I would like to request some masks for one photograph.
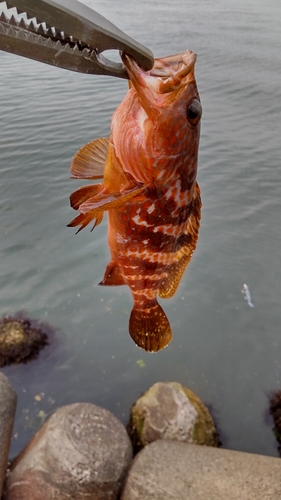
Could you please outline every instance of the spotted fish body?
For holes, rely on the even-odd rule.
[[[130,78],[129,90],[125,98],[112,117],[110,139],[99,139],[85,146],[74,157],[71,169],[74,178],[103,179],[103,183],[82,187],[71,195],[71,205],[81,213],[69,225],[84,227],[94,219],[96,225],[101,222],[104,212],[108,211],[108,238],[111,257],[101,284],[111,286],[127,284],[133,295],[134,305],[129,322],[130,335],[138,346],[148,351],[158,351],[168,344],[172,336],[170,324],[162,308],[157,301],[157,295],[167,299],[174,294],[197,243],[201,208],[200,191],[196,180],[201,111],[201,107],[194,74],[195,54],[189,51],[178,55],[156,60],[153,69],[144,73],[131,58],[123,54],[123,60]]]

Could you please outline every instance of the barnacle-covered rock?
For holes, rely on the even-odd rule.
[[[128,431],[132,441],[135,453],[148,444],[158,439],[170,439],[190,443],[213,446],[219,446],[220,443],[215,425],[211,416],[208,410],[198,397],[189,389],[176,382],[160,382],[153,385],[133,406],[131,410],[130,421],[128,425]]]
[[[33,327],[31,323],[28,319],[13,317],[5,317],[0,320],[0,367],[14,363],[25,362],[36,357],[41,349],[48,344],[48,338],[47,334],[37,327]]]

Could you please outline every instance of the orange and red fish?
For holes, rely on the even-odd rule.
[[[170,342],[172,335],[171,327],[165,313],[157,300],[157,295],[162,298],[169,298],[175,293],[183,273],[195,249],[198,237],[201,208],[200,190],[196,180],[198,150],[202,109],[194,74],[196,55],[189,50],[181,54],[156,60],[152,70],[145,72],[128,56],[123,53],[122,58],[130,78],[128,93],[112,117],[110,138],[97,139],[81,148],[73,159],[71,169],[72,177],[82,179],[104,179],[101,183],[81,187],[70,196],[71,206],[80,213],[68,226],[80,226],[78,232],[94,220],[94,227],[101,222],[104,212],[108,211],[108,241],[112,259],[106,269],[101,285],[113,286],[127,284],[130,288],[134,302],[129,322],[129,332],[136,344],[147,351],[157,351],[163,348]]]

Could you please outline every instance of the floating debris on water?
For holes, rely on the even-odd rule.
[[[34,399],[37,401],[42,401],[43,398],[45,394],[41,392],[42,393],[40,393],[36,395],[35,395]]]
[[[140,367],[142,368],[146,366],[144,361],[141,359],[137,360],[136,362],[139,366]]]
[[[254,307],[254,306],[251,300],[251,296],[248,285],[247,284],[243,284],[243,289],[241,291],[242,294],[244,294],[244,299],[247,300],[248,304],[250,307]]]

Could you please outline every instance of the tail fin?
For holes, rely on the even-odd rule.
[[[172,337],[172,333],[170,325],[165,313],[160,305],[157,302],[156,305],[148,309],[138,309],[134,307],[131,313],[129,324],[129,332],[133,340],[139,347],[151,352],[156,352],[161,349],[162,349],[168,345]]]

